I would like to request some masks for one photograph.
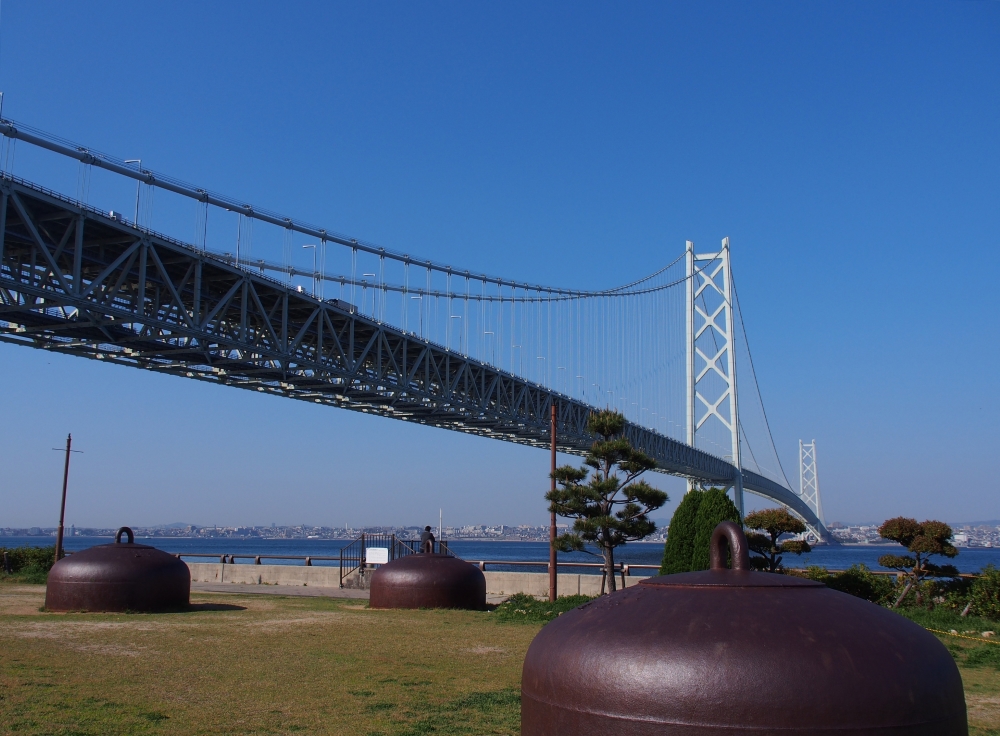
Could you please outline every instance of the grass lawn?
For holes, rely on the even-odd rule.
[[[486,613],[451,611],[371,611],[359,600],[193,594],[194,612],[162,615],[42,614],[44,587],[3,585],[0,594],[0,734],[269,734],[290,733],[345,734],[516,734],[519,730],[519,684],[522,659],[539,624],[496,625]]]
[[[361,601],[308,598],[194,594],[194,612],[151,616],[41,613],[43,586],[0,584],[0,734],[259,734],[282,733],[352,734],[517,734],[519,729],[519,679],[524,653],[548,612],[524,606],[503,621],[494,613],[447,611],[371,611]],[[1000,646],[951,637],[941,637],[955,654],[965,679],[972,734],[1000,734],[1000,663],[995,652]]]

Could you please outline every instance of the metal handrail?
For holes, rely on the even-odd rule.
[[[340,556],[326,556],[312,555],[306,556],[269,554],[265,555],[247,554],[240,554],[188,553],[184,552],[182,553],[172,553],[176,558],[181,559],[185,557],[218,558],[221,564],[235,564],[236,559],[253,559],[256,565],[264,564],[260,560],[267,559],[302,560],[306,566],[311,566],[312,561],[335,561],[340,560]]]
[[[366,551],[368,547],[381,547],[389,549],[389,561],[417,553],[412,544],[412,540],[399,539],[395,533],[390,534],[378,533],[363,533],[360,537],[349,544],[340,549],[340,588],[344,587],[344,579],[356,571],[360,570],[363,576],[366,563]]]
[[[178,559],[187,557],[219,559],[220,564],[235,564],[236,559],[253,559],[256,565],[263,564],[261,560],[301,560],[305,566],[311,566],[313,561],[340,561],[342,571],[344,561],[350,562],[352,558],[341,555],[336,556],[300,555],[279,555],[192,553],[172,553]],[[548,567],[548,561],[480,560],[467,560],[471,564],[475,565],[485,572],[488,566],[537,567]],[[391,547],[390,559],[418,553],[412,546],[414,540],[404,540],[395,538]],[[659,570],[661,566],[653,564],[638,564],[617,562],[614,566],[616,573],[628,577],[635,570]],[[557,562],[557,568],[605,568],[604,563],[570,562]],[[901,573],[891,570],[869,570],[871,574],[898,577]],[[957,577],[968,579],[975,579],[981,576],[976,573],[959,573]],[[807,572],[806,568],[789,568],[785,571],[799,573]],[[453,555],[445,541],[440,547],[444,553]],[[341,572],[343,578],[361,566],[356,565],[345,572]],[[834,574],[847,571],[845,569],[827,569],[828,573]],[[384,536],[366,533],[366,537]],[[362,541],[359,537],[352,545]],[[380,546],[375,543],[369,546]]]

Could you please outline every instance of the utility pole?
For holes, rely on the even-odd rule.
[[[557,554],[554,545],[556,538],[556,515],[553,510],[550,515],[550,525],[549,574],[549,602],[555,602],[557,598]],[[556,470],[556,407],[554,399],[551,408],[550,434],[551,450],[551,480],[550,489],[554,492],[556,488],[555,474]]]
[[[58,562],[63,556],[63,546],[64,524],[65,511],[71,450],[71,434],[68,433],[65,451],[65,457],[64,474],[62,490],[61,507],[57,535],[55,555],[55,562]]]

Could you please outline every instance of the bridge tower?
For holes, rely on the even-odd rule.
[[[800,474],[800,489],[799,494],[805,503],[814,511],[820,522],[825,523],[823,514],[818,480],[816,444],[815,439],[808,443],[804,443],[800,439],[800,461],[799,466]]]
[[[724,238],[718,252],[697,254],[692,241],[686,242],[686,312],[687,444],[696,448],[699,431],[709,423],[721,424],[730,436],[731,454],[728,458],[736,468],[731,485],[735,504],[742,517],[744,511],[737,387],[734,320],[729,238]],[[689,480],[688,491],[694,487],[694,482]]]

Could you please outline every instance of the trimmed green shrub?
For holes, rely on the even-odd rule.
[[[827,569],[820,566],[810,566],[802,573],[798,574],[809,579],[823,583],[833,589],[861,598],[878,605],[892,605],[897,586],[891,576],[874,574],[865,564],[855,564],[846,570],[831,574]]]
[[[954,578],[935,578],[921,581],[910,588],[919,591],[921,603],[917,603],[917,597],[910,597],[896,610],[924,626],[946,630],[972,628],[979,630],[987,629],[1000,618],[1000,569],[988,564],[976,579]],[[812,566],[794,574],[823,583],[832,588],[864,599],[891,609],[904,585],[887,575],[877,575],[862,564],[857,564],[844,571],[833,574],[823,567]],[[966,616],[960,616],[968,603],[969,609]]]
[[[972,610],[978,615],[993,620],[1000,620],[1000,570],[990,563],[981,571],[980,576],[972,583],[969,595]]]
[[[697,512],[695,525],[696,531],[694,539],[691,566],[690,570],[708,570],[710,565],[710,545],[712,534],[717,525],[723,521],[730,521],[740,524],[741,520],[736,507],[724,490],[713,488],[705,491]]]
[[[44,584],[48,573],[54,563],[55,547],[44,547],[23,546],[12,548],[0,548],[0,580],[5,580],[13,582]],[[4,552],[12,573],[8,574],[2,565]]]
[[[661,575],[687,572],[691,570],[691,561],[693,556],[694,540],[697,529],[696,520],[698,509],[704,496],[703,492],[692,490],[685,495],[672,516],[669,527],[660,570]]]
[[[896,589],[895,583],[892,577],[883,575],[875,575],[865,564],[856,564],[845,570],[833,575],[827,583],[828,587],[859,597],[879,605],[886,605],[891,603]]]
[[[800,572],[796,570],[790,571],[789,574],[806,578],[826,584],[827,581],[831,576],[828,570],[822,566],[814,565],[810,565],[805,568],[805,570]]]
[[[11,548],[0,548],[0,561],[2,561],[3,553],[6,553],[12,572],[16,573],[27,567],[40,567],[48,571],[54,563],[55,546],[45,547],[22,546]]]

